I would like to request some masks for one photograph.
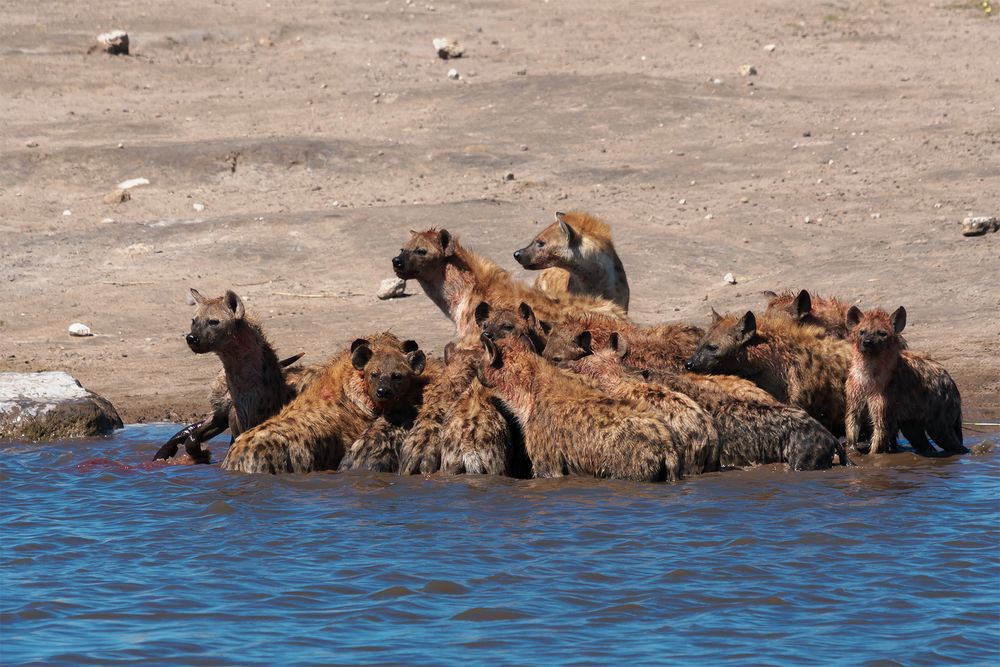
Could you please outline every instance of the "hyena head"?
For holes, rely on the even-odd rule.
[[[591,332],[587,330],[574,334],[572,330],[565,327],[557,327],[552,330],[547,339],[542,355],[547,360],[557,365],[574,361],[593,354]]]
[[[784,317],[802,323],[815,323],[812,308],[812,299],[808,291],[803,289],[797,295],[787,292],[779,295],[772,293],[766,293],[770,298],[764,317]]]
[[[186,342],[192,351],[199,354],[218,351],[224,347],[231,340],[234,333],[238,328],[244,326],[245,308],[244,303],[238,295],[229,289],[222,297],[207,298],[192,287],[190,293],[197,306],[196,313],[192,319],[190,332],[186,336]]]
[[[482,301],[477,306],[474,313],[476,323],[482,334],[496,341],[508,337],[523,337],[530,343],[532,348],[537,354],[541,354],[545,346],[545,339],[551,328],[548,324],[537,319],[531,307],[524,302],[520,303],[516,311],[509,308],[494,308],[488,302]]]
[[[365,391],[378,410],[382,412],[396,408],[410,407],[416,399],[417,378],[423,373],[426,363],[426,356],[419,348],[416,342],[411,340],[403,341],[400,349],[378,345],[374,350],[367,339],[357,339],[352,344],[351,360],[353,367],[363,373]]]
[[[456,242],[447,230],[430,229],[423,232],[411,231],[411,237],[408,242],[392,260],[394,272],[400,279],[413,279],[430,278],[441,273],[447,259],[455,254]]]
[[[568,267],[572,265],[574,255],[571,249],[579,243],[580,235],[572,226],[572,214],[556,212],[556,221],[544,229],[526,246],[514,252],[514,258],[523,268],[531,270],[538,270],[556,266]]]
[[[623,375],[623,359],[628,350],[627,343],[618,332],[611,332],[609,337],[607,346],[598,351],[579,357],[578,364],[571,366],[575,370],[581,371],[599,380],[610,380]],[[584,331],[579,335],[588,334],[588,339],[590,332]]]
[[[713,323],[699,344],[693,356],[685,361],[685,369],[701,373],[728,374],[736,374],[744,361],[746,348],[756,337],[756,318],[750,310],[740,320],[732,315],[720,316],[713,311]]]
[[[872,309],[863,313],[858,307],[852,306],[847,315],[847,323],[850,329],[850,339],[856,351],[866,356],[878,356],[886,351],[897,351],[903,347],[899,334],[905,329],[906,320],[906,312],[903,307],[899,307],[890,315],[882,309]]]

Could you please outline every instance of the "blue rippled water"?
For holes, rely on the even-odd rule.
[[[726,665],[994,665],[1000,663],[1000,461],[994,449],[945,460],[921,460],[907,453],[885,456],[856,468],[796,474],[773,467],[708,475],[668,486],[575,479],[530,481],[474,477],[405,478],[361,473],[270,477],[227,473],[214,466],[163,466],[144,463],[174,426],[130,426],[112,438],[41,445],[7,443],[0,459],[0,660],[5,665],[354,665],[358,664],[637,665],[683,664]]]

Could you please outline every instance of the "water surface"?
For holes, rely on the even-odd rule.
[[[145,463],[174,425],[131,426],[111,438],[42,445],[0,444],[0,662],[5,665],[138,665],[527,664],[994,665],[1000,663],[1000,457],[994,452],[930,461],[906,453],[886,456],[857,468],[794,474],[775,466],[703,476],[670,486],[576,479],[527,481],[479,477],[399,477],[364,473],[261,476],[228,473],[215,466],[167,466]]]

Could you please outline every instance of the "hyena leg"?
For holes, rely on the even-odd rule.
[[[863,402],[859,401],[849,403],[845,420],[846,442],[847,446],[858,451],[867,451],[860,444],[862,437],[862,426],[866,416]]]
[[[937,456],[938,453],[929,441],[925,432],[926,424],[916,421],[902,422],[899,427],[904,436],[909,441],[915,452],[923,456]]]
[[[960,432],[960,424],[958,431],[950,426],[946,426],[942,428],[936,423],[931,422],[928,426],[927,430],[935,443],[949,454],[962,454],[970,452],[962,442]]]
[[[871,414],[873,429],[871,444],[871,452],[877,454],[889,452],[896,438],[897,425],[884,398],[880,396],[870,400],[868,406]]]

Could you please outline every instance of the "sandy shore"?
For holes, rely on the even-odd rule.
[[[610,221],[632,285],[632,315],[640,323],[682,320],[705,324],[711,306],[721,311],[761,307],[763,290],[803,287],[872,305],[907,306],[910,347],[931,353],[952,371],[964,395],[967,419],[1000,417],[1000,234],[964,239],[959,224],[966,215],[1000,215],[1000,24],[967,2],[804,3],[788,0],[753,3],[567,2],[449,3],[289,2],[248,0],[233,7],[180,0],[162,12],[122,3],[9,3],[0,9],[0,234],[0,370],[66,370],[117,405],[126,421],[186,419],[201,413],[217,359],[192,355],[182,341],[192,310],[185,298],[189,285],[211,295],[233,287],[260,316],[281,354],[304,350],[308,361],[321,361],[356,336],[387,327],[440,351],[453,328],[423,294],[384,303],[373,296],[409,230],[440,225],[527,279],[510,256],[560,209],[585,209]],[[116,27],[130,32],[133,56],[86,55],[94,35]],[[436,58],[430,40],[443,35],[462,41],[467,56],[446,62]],[[124,204],[103,202],[119,180],[149,178]],[[66,327],[77,320],[93,328],[93,338],[69,338]],[[744,63],[756,67],[757,76],[740,76]]]

